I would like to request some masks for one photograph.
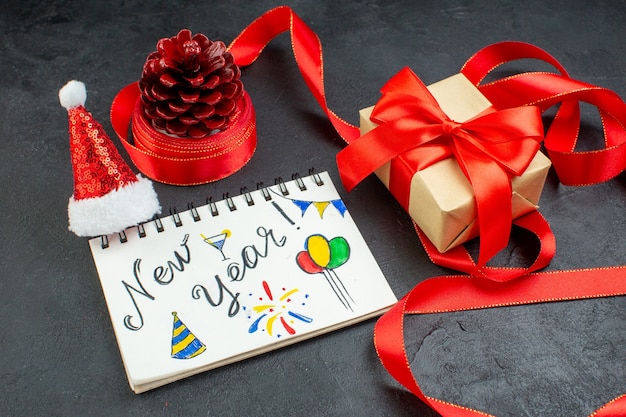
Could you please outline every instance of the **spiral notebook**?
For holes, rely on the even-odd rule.
[[[191,375],[280,348],[381,314],[397,301],[387,282],[327,173],[323,172],[286,182],[197,207],[130,228],[119,234],[94,238],[89,241],[130,385],[134,393],[140,393]]]

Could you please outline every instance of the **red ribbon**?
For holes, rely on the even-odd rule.
[[[522,279],[499,283],[478,279],[468,275],[444,276],[428,279],[420,283],[378,320],[375,326],[374,339],[377,352],[384,366],[393,377],[415,395],[443,416],[450,417],[484,417],[488,414],[470,408],[437,399],[424,394],[411,370],[405,348],[404,337],[404,316],[408,314],[427,314],[539,303],[622,295],[626,294],[626,266],[618,267],[535,273],[526,276]],[[588,417],[614,417],[626,415],[626,394],[609,402]]]
[[[549,129],[544,142],[561,181],[566,184],[575,185],[598,183],[619,175],[626,167],[626,105],[614,92],[571,79],[563,67],[546,52],[532,45],[514,42],[506,42],[490,46],[480,51],[468,61],[461,71],[498,108],[503,109],[525,105],[539,106],[543,111],[554,104],[562,103]],[[476,276],[474,262],[464,248],[458,247],[444,254],[439,253],[417,228],[418,234],[433,263],[471,274],[466,276],[437,277],[421,282],[376,323],[375,342],[378,354],[384,366],[399,382],[443,416],[464,417],[485,416],[482,412],[424,395],[410,368],[404,345],[404,314],[423,314],[546,302],[622,295],[626,294],[626,266],[540,273],[531,273],[549,264],[554,241],[549,238],[549,228],[542,231],[540,214],[535,212],[516,219],[516,223],[534,232],[543,244],[536,260],[529,268],[482,268],[491,280],[483,280]],[[603,123],[606,147],[593,152],[575,152],[580,121],[578,101],[584,101],[597,106]],[[557,68],[561,74],[527,73],[479,86],[484,77],[496,67],[508,61],[523,58],[543,59]],[[626,415],[626,393],[610,401],[592,413],[589,417],[613,417]]]
[[[549,265],[556,251],[556,240],[548,223],[540,213],[536,210],[513,220],[513,224],[529,231],[537,237],[539,242],[539,250],[532,264],[526,267],[503,267],[480,265],[476,264],[465,247],[461,245],[451,249],[445,253],[440,253],[414,222],[413,225],[424,248],[429,258],[434,264],[469,274],[477,278],[484,278],[497,282],[503,282],[524,276],[531,272],[538,271]]]
[[[160,182],[175,185],[196,185],[218,180],[230,175],[242,168],[250,159],[256,147],[256,125],[253,106],[249,96],[245,92],[231,126],[226,130],[201,139],[183,139],[170,136],[155,130],[143,114],[140,107],[140,91],[136,82],[121,90],[115,97],[111,107],[111,118],[112,126],[137,168],[148,177]],[[128,134],[130,124],[132,126],[133,140],[132,144]]]
[[[520,42],[504,42],[491,45],[479,51],[466,62],[460,71],[499,109],[525,105],[535,105],[543,110],[560,103],[560,107],[546,134],[544,145],[561,182],[567,185],[585,185],[603,182],[617,176],[626,169],[626,103],[613,91],[570,78],[567,72],[559,62],[547,52],[533,45]],[[575,151],[579,136],[580,114],[579,102],[589,103],[598,109],[604,131],[604,147],[593,151]],[[484,78],[498,66],[514,60],[529,58],[541,60],[557,68],[558,73],[528,72],[506,77],[483,85],[479,85]]]
[[[278,35],[286,31],[290,32],[292,48],[295,60],[306,84],[342,139],[348,143],[359,137],[359,129],[340,118],[328,108],[324,86],[322,46],[318,36],[288,6],[279,6],[265,13],[246,27],[230,45],[228,49],[235,58],[235,62],[241,67],[252,64],[258,57],[268,43]]]
[[[283,32],[289,31],[294,58],[307,85],[315,98],[343,140],[350,145],[358,143],[359,129],[340,118],[328,107],[324,89],[323,56],[321,43],[317,35],[288,6],[280,6],[267,12],[248,25],[230,45],[228,49],[235,58],[236,63],[241,67],[252,64],[271,40]],[[491,227],[496,230],[495,234],[484,232],[490,236],[500,236],[490,248],[482,251],[483,256],[478,265],[484,265],[485,259],[489,259],[508,238],[508,231],[510,227],[510,211],[499,205],[499,209],[493,207],[488,210],[494,213],[504,227]],[[427,164],[451,156],[451,148],[443,146],[424,146],[405,153],[406,159]],[[477,275],[491,274],[496,281],[503,279],[500,272],[496,273],[488,268],[479,268],[475,266],[474,270]],[[412,175],[415,171],[413,161],[410,167],[400,164],[392,164],[393,171],[404,170]],[[391,186],[395,196],[405,192],[401,181],[394,181]],[[439,254],[435,248],[429,255],[436,262],[445,262],[447,255]],[[525,146],[529,145],[533,150],[526,148],[526,155],[534,155],[536,141],[524,141]],[[527,164],[519,162],[512,167],[518,170]],[[454,254],[449,256],[452,263],[456,262]],[[506,153],[508,146],[501,146]],[[499,158],[506,160],[507,156],[505,155]],[[402,178],[399,173],[393,177]],[[542,247],[552,247],[549,243]],[[427,96],[434,101],[427,91]],[[407,199],[401,196],[400,201]],[[403,81],[400,77],[395,81]],[[510,200],[502,204],[510,204]],[[375,152],[365,152],[370,155]],[[483,186],[489,183],[483,181]],[[422,83],[416,78],[418,84]]]
[[[423,153],[438,155],[452,154],[470,182],[475,194],[481,243],[478,267],[484,266],[494,255],[507,246],[512,218],[511,187],[511,177],[521,175],[529,165],[539,148],[543,135],[543,129],[539,108],[528,106],[485,112],[467,121],[460,123],[453,121],[444,113],[426,87],[410,69],[404,68],[382,88],[383,95],[374,108],[370,119],[380,125],[353,142],[337,154],[337,161],[342,180],[348,191],[367,176],[386,163],[420,147],[424,149],[416,159],[426,156],[426,162],[419,160],[419,169],[425,168],[438,158],[431,158]],[[418,167],[405,163],[408,167],[402,176],[391,175],[389,188],[403,206],[408,209],[411,179]]]
[[[536,211],[514,220],[516,224],[536,234],[542,244],[536,259],[528,268],[507,268],[483,267],[481,271],[461,246],[444,254],[438,253],[417,229],[427,252],[434,263],[475,275],[436,277],[420,283],[376,323],[375,344],[383,364],[397,380],[443,416],[464,417],[485,416],[481,412],[424,395],[410,369],[404,347],[403,318],[405,314],[421,314],[472,309],[621,295],[626,294],[626,267],[621,267],[537,273],[533,272],[548,265],[554,251],[554,238],[545,219]],[[562,75],[539,77],[529,74],[519,78],[527,81],[517,83],[512,79],[479,87],[496,108],[508,108],[531,104],[541,108],[565,98],[545,140],[552,158],[574,164],[576,168],[559,168],[559,175],[578,184],[586,184],[612,178],[624,169],[624,104],[615,94],[607,90],[571,80],[560,64],[546,53],[531,45],[515,43],[505,43],[486,48],[469,60],[462,71],[476,86],[493,67],[508,60],[526,57],[538,57],[552,63]],[[289,7],[281,6],[267,12],[249,25],[233,42],[229,48],[239,66],[251,65],[270,41],[280,33],[289,30],[295,59],[307,85],[339,134],[348,143],[358,143],[359,130],[335,115],[328,107],[324,93],[322,48],[318,37]],[[573,100],[589,101],[599,107],[605,125],[606,149],[597,152],[575,153],[570,137],[579,130]],[[626,416],[626,394],[609,402],[590,415],[597,417]],[[127,127],[135,101],[126,99],[119,102],[123,115],[113,123],[119,135]],[[480,142],[455,146],[456,152],[470,155],[482,162],[483,148],[491,148]],[[438,130],[447,134],[460,130],[457,124],[443,121]],[[496,164],[502,170],[500,153],[495,151],[487,165]],[[513,170],[523,168],[524,163],[512,163]],[[440,152],[430,157],[443,158],[440,146]],[[426,145],[409,152],[422,152]],[[522,279],[510,280],[525,275]]]

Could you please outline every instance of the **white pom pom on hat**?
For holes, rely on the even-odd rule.
[[[68,111],[70,138],[70,149],[74,178],[74,193],[69,200],[68,209],[69,229],[79,236],[96,236],[117,233],[127,228],[152,219],[154,215],[160,213],[161,208],[151,181],[134,173],[120,155],[115,146],[102,127],[84,107],[86,96],[85,85],[81,82],[72,80],[59,90],[59,101]]]
[[[59,100],[62,106],[68,110],[80,106],[84,106],[86,99],[86,91],[85,84],[79,81],[72,80],[65,84],[59,91]]]

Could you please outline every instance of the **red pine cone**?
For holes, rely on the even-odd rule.
[[[147,58],[139,84],[144,113],[152,122],[154,127],[180,137],[202,138],[216,131],[224,130],[229,126],[243,92],[243,85],[240,79],[241,72],[223,42],[210,40],[204,35],[199,33],[192,36],[191,31],[183,28],[176,36],[159,40],[156,49]]]

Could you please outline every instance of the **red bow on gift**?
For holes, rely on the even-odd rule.
[[[350,190],[367,176],[388,162],[393,162],[389,188],[403,206],[408,210],[408,199],[413,173],[449,156],[454,156],[471,184],[475,194],[481,246],[477,267],[481,267],[508,243],[512,219],[511,186],[511,176],[522,175],[539,149],[543,136],[543,128],[540,109],[534,106],[517,107],[498,111],[490,109],[464,122],[452,121],[443,111],[427,88],[409,68],[404,68],[384,85],[382,90],[383,96],[373,109],[371,120],[380,125],[351,143],[336,156],[341,178],[346,189]],[[393,165],[401,154],[405,160],[415,161],[415,166],[393,169]],[[394,171],[405,174],[394,175]]]

